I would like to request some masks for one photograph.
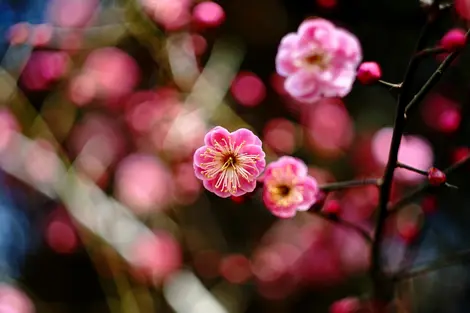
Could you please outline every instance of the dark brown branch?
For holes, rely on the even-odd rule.
[[[312,213],[335,224],[349,228],[357,232],[366,242],[371,243],[372,243],[372,238],[369,232],[361,227],[355,224],[345,220],[343,220],[335,216],[330,215],[320,212],[314,212]]]
[[[397,168],[400,168],[408,170],[419,174],[425,176],[429,175],[428,174],[426,171],[420,170],[408,165],[398,162],[397,163]]]

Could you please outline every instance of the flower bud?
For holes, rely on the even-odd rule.
[[[465,31],[461,29],[456,28],[447,32],[442,38],[440,42],[440,45],[444,48],[448,50],[454,50],[459,49],[465,46],[466,42],[466,35]]]
[[[359,67],[357,75],[357,79],[363,84],[371,84],[377,81],[381,78],[382,74],[382,72],[380,66],[375,62],[363,62]]]
[[[439,186],[445,183],[446,181],[446,174],[440,170],[434,167],[431,167],[428,171],[428,177],[429,183],[433,186]]]

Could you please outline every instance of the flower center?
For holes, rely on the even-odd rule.
[[[275,192],[277,194],[281,197],[287,197],[289,194],[292,188],[286,185],[278,185]]]
[[[228,154],[224,157],[223,162],[223,168],[226,169],[230,167],[235,167],[236,163],[237,165],[237,160],[235,156],[232,154]]]

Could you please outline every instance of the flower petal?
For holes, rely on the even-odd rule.
[[[262,144],[261,140],[250,130],[245,128],[240,128],[230,134],[230,137],[235,146],[235,147],[239,146],[243,144],[248,145],[253,144],[261,146]]]
[[[257,161],[256,162],[256,167],[258,172],[256,176],[257,178],[261,172],[265,169],[266,165],[265,157],[265,153],[259,145],[255,145],[251,144],[253,145],[248,145],[244,146],[240,149],[240,153],[242,154],[251,155],[255,155],[259,157]]]
[[[223,198],[227,198],[231,196],[230,192],[224,191],[220,188],[216,188],[215,185],[217,181],[217,178],[214,179],[210,180],[205,180],[203,181],[203,185],[207,190],[212,192],[218,196]]]
[[[205,145],[210,146],[214,146],[215,142],[216,142],[222,143],[224,139],[227,143],[229,141],[230,133],[228,130],[220,126],[217,126],[212,129],[206,134],[204,139]]]
[[[302,202],[297,208],[298,211],[303,211],[307,210],[317,201],[317,197],[319,190],[317,181],[312,177],[310,176],[306,176],[301,182],[296,185],[296,188],[301,188],[302,192],[303,200]]]
[[[289,94],[295,98],[302,97],[309,94],[313,92],[318,88],[316,84],[316,73],[311,72],[303,70],[299,70],[293,74],[288,76],[284,83],[284,88]]]
[[[285,77],[286,76],[293,74],[297,69],[295,65],[294,59],[293,52],[288,50],[279,50],[276,56],[275,63],[276,68],[276,72],[280,75]]]
[[[253,192],[256,187],[256,185],[257,181],[255,180],[249,181],[243,178],[240,178],[241,188],[244,192],[244,193],[248,193]]]
[[[301,160],[297,158],[289,156],[282,156],[284,157],[280,157],[277,161],[283,168],[287,169],[289,166],[291,170],[292,170],[295,175],[295,176],[302,177],[306,176],[308,172],[308,168],[306,164]]]
[[[305,21],[299,26],[298,31],[299,38],[298,41],[298,47],[305,47],[311,45],[312,43],[317,44],[321,46],[323,50],[332,50],[336,49],[338,45],[338,41],[335,35],[336,29],[334,25],[330,22],[324,19],[318,18],[314,19],[310,19]]]
[[[203,173],[204,170],[198,166],[194,164],[193,167],[195,175],[198,179],[203,180],[207,179],[207,178]]]
[[[203,163],[211,161],[210,158],[206,157],[204,154],[204,153],[208,147],[206,146],[202,146],[196,150],[193,156],[193,162],[196,166],[200,166],[202,162]]]

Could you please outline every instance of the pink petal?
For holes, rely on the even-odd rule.
[[[276,68],[276,72],[280,75],[285,77],[286,76],[293,74],[297,69],[297,68],[294,64],[294,60],[292,52],[288,50],[279,50],[275,60]]]
[[[251,131],[245,128],[241,128],[231,133],[230,136],[235,146],[238,146],[242,144],[246,144],[248,145],[252,144],[261,146],[262,143],[260,139]]]
[[[216,188],[215,185],[217,181],[217,176],[215,179],[209,180],[205,180],[203,181],[203,185],[207,190],[212,192],[218,196],[223,198],[227,198],[231,196],[232,195],[228,192],[224,191],[223,192],[221,188]]]
[[[298,36],[296,33],[289,33],[283,37],[281,41],[279,46],[279,50],[290,50],[295,49],[299,37]]]
[[[255,180],[249,181],[243,178],[240,178],[241,188],[244,192],[245,193],[253,192],[256,187],[256,185],[257,181]]]
[[[337,29],[336,35],[339,42],[339,45],[336,54],[346,58],[352,62],[358,64],[362,61],[362,51],[360,43],[356,36],[349,32],[343,29]]]
[[[198,166],[197,165],[193,165],[194,172],[196,177],[201,180],[204,180],[208,178],[203,174],[203,172],[204,170]]]
[[[213,146],[215,143],[215,141],[219,142],[223,142],[224,139],[228,142],[230,135],[230,134],[227,129],[224,128],[220,126],[216,126],[208,132],[205,136],[204,141],[207,146]]]
[[[303,187],[303,191],[302,193],[303,197],[303,201],[297,208],[298,211],[303,211],[307,210],[316,202],[319,189],[318,186],[317,182],[313,177],[309,176],[308,176],[300,183],[296,185],[299,187]]]
[[[300,70],[288,77],[285,81],[284,86],[287,92],[292,96],[296,98],[298,97],[302,97],[315,91],[317,87],[316,84],[316,74],[306,71]]]
[[[258,171],[257,175],[256,173],[256,177],[265,169],[266,163],[265,158],[265,154],[261,147],[262,146],[250,144],[252,145],[248,145],[244,146],[240,149],[240,153],[251,155],[256,155],[260,157],[256,163],[256,167]]]
[[[336,31],[335,27],[332,23],[328,21],[323,19],[318,18],[304,21],[298,28],[299,40],[299,46],[308,46],[314,43],[318,44],[320,46],[325,50],[333,50],[337,48],[338,42],[335,35]]]
[[[297,158],[289,156],[284,156],[280,158],[279,158],[277,162],[285,169],[290,166],[292,170],[296,176],[302,177],[306,176],[308,172],[308,168],[305,163],[301,160]]]
[[[195,151],[193,158],[193,163],[198,166],[200,166],[201,163],[204,163],[209,161],[211,160],[203,155],[206,150],[208,147],[206,146],[202,146]]]

